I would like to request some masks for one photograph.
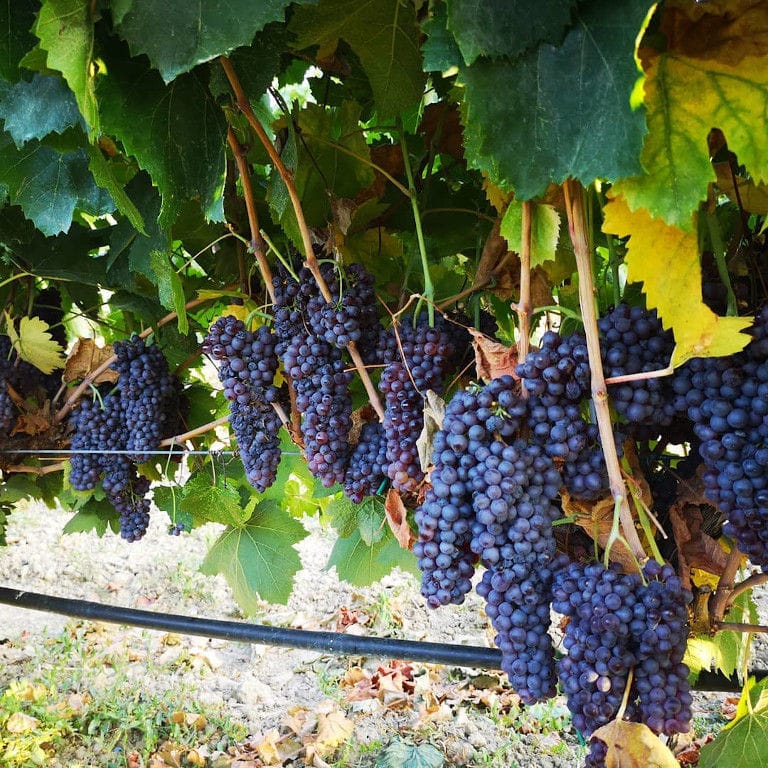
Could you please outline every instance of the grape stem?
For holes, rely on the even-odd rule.
[[[287,189],[301,235],[305,258],[305,264],[312,274],[325,301],[330,303],[334,300],[320,271],[319,264],[314,254],[310,232],[308,228],[299,196],[291,173],[285,165],[275,147],[251,107],[248,98],[230,61],[225,57],[220,57],[220,61],[235,96],[237,106],[261,142]],[[371,405],[381,421],[384,417],[384,411],[380,398],[354,342],[350,341],[347,348],[351,359],[363,383]]]
[[[713,632],[726,631],[757,633],[768,633],[768,626],[736,622],[712,621],[712,628]]]
[[[735,597],[735,581],[743,555],[736,545],[728,554],[726,563],[715,590],[710,597],[709,613],[711,618],[711,624],[713,628],[721,624],[725,614]]]
[[[424,288],[424,297],[427,302],[427,308],[430,328],[434,326],[434,288],[430,273],[425,242],[423,232],[417,193],[402,121],[398,119],[398,133],[409,192],[409,197],[412,209],[423,274]]]
[[[270,267],[265,255],[264,242],[261,237],[258,217],[252,183],[244,148],[237,138],[231,126],[228,126],[227,139],[236,162],[242,185],[251,234],[249,250],[254,254],[266,288],[273,303],[275,298]]]
[[[608,397],[601,359],[594,292],[594,286],[585,203],[584,189],[578,181],[570,179],[563,182],[563,188],[570,235],[574,247],[579,279],[579,298],[587,345],[591,376],[591,390],[595,413],[612,496],[618,508],[618,515],[623,535],[630,550],[641,565],[647,558],[637,532],[628,502],[628,494],[621,472],[610,415]]]
[[[531,300],[531,231],[532,205],[530,200],[522,201],[522,225],[520,259],[520,295],[519,302],[512,307],[517,311],[519,323],[518,357],[521,361],[526,359],[530,346],[531,322],[532,309]],[[527,391],[524,387],[521,394],[524,398],[528,395]]]
[[[25,473],[38,475],[38,476],[60,471],[64,469],[67,461],[60,461],[43,467],[37,467],[26,465],[13,465],[6,468],[4,472],[11,473]]]
[[[620,375],[606,378],[604,382],[608,385],[618,383],[644,380],[648,379],[665,377],[674,373],[675,367],[671,364],[663,369],[658,369],[653,371],[637,372],[638,373]]]
[[[182,443],[190,439],[201,435],[221,425],[226,424],[229,420],[229,416],[224,416],[215,420],[178,435],[172,436],[164,439],[159,443],[159,447],[171,447]]]

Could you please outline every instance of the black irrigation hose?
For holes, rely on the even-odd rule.
[[[335,632],[292,629],[147,611],[0,587],[0,603],[35,610],[112,623],[226,640],[321,651],[341,655],[363,656],[386,659],[397,659],[455,666],[499,670],[501,665],[501,653],[498,649],[386,638],[356,636]],[[741,686],[737,680],[712,672],[701,672],[695,688],[701,691],[741,691]],[[760,679],[768,676],[767,670],[751,670],[750,675]]]

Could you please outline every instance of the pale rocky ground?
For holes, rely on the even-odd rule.
[[[244,726],[252,745],[285,730],[286,719],[300,711],[340,710],[355,724],[345,750],[322,755],[329,765],[373,766],[378,752],[396,737],[434,744],[444,755],[448,765],[573,767],[582,765],[584,753],[572,729],[556,727],[567,714],[563,699],[522,712],[513,707],[516,728],[510,728],[496,712],[511,698],[501,685],[475,691],[471,683],[484,671],[415,664],[418,685],[406,695],[349,701],[350,686],[339,685],[344,675],[371,675],[384,660],[343,658],[320,652],[253,645],[186,636],[170,637],[161,632],[92,624],[57,615],[0,605],[0,692],[33,658],[44,664],[46,640],[62,633],[104,632],[101,644],[127,658],[130,674],[142,678],[148,690],[191,689],[197,703],[225,713]],[[0,551],[1,586],[156,611],[309,629],[334,629],[345,614],[363,621],[349,630],[374,635],[472,645],[488,645],[492,640],[479,598],[473,594],[464,605],[432,611],[425,609],[415,577],[398,571],[370,588],[358,589],[338,580],[334,571],[323,570],[335,536],[312,519],[304,521],[311,533],[298,547],[303,564],[288,606],[263,604],[259,615],[244,620],[223,577],[204,577],[197,570],[220,529],[212,524],[182,537],[167,536],[164,515],[156,513],[147,536],[139,543],[127,544],[111,533],[100,539],[94,533],[61,534],[69,514],[32,504],[13,513],[8,530],[9,546]],[[721,694],[698,699],[703,719],[720,706]],[[107,766],[84,756],[83,761],[57,765]]]

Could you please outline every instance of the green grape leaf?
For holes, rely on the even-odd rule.
[[[560,233],[560,217],[556,209],[551,205],[531,203],[531,267],[539,266],[555,259]],[[507,241],[509,249],[520,254],[522,247],[522,203],[514,199],[509,205],[502,219],[500,227],[500,233]]]
[[[92,135],[98,135],[100,129],[98,105],[95,92],[95,71],[93,63],[94,32],[90,9],[92,5],[84,0],[44,0],[40,9],[34,31],[47,55],[47,67],[60,71],[74,94],[83,117]]]
[[[384,536],[387,527],[386,522],[384,504],[381,499],[369,497],[357,506],[357,526],[362,540],[368,546],[372,546],[381,540]]]
[[[516,57],[541,42],[557,45],[561,42],[571,21],[571,13],[576,4],[575,0],[526,0],[515,2],[504,0],[448,0],[448,28],[454,35],[466,64],[470,65],[479,56],[495,57],[502,56]]]
[[[716,768],[721,765],[736,768],[768,764],[768,679],[757,683],[751,677],[744,686],[735,719],[726,724],[714,740],[701,747],[698,768]]]
[[[3,0],[0,4],[0,67],[0,78],[10,82],[15,82],[19,80],[20,72],[18,63],[25,54],[35,46],[36,41],[31,32],[39,6],[38,0]]]
[[[271,24],[257,34],[250,44],[233,50],[228,58],[245,92],[251,101],[255,102],[264,93],[280,70],[280,58],[288,46],[288,33],[285,24]],[[211,71],[211,91],[216,94],[231,95],[231,88],[222,67],[213,67]]]
[[[310,103],[297,115],[301,138],[299,146],[295,176],[295,185],[301,198],[306,221],[311,225],[323,225],[331,215],[331,201],[329,193],[336,198],[353,198],[360,190],[374,183],[375,177],[372,168],[364,161],[370,161],[370,151],[363,134],[359,130],[360,106],[351,102],[345,102],[337,109],[326,109]]]
[[[222,195],[224,175],[226,126],[220,109],[213,99],[200,72],[180,76],[169,85],[165,85],[157,73],[149,68],[145,59],[127,60],[114,51],[107,61],[108,74],[99,79],[98,94],[102,111],[102,129],[120,140],[128,153],[135,157],[140,167],[146,170],[161,193],[162,199],[159,221],[161,228],[170,228],[189,199],[198,199],[206,219],[223,220]]]
[[[616,197],[605,206],[603,231],[623,237],[630,236],[625,260],[629,280],[643,283],[649,307],[655,307],[666,328],[673,328],[676,344],[671,363],[677,367],[692,357],[725,356],[741,351],[751,338],[743,332],[753,321],[748,317],[719,317],[703,302],[701,288],[701,268],[696,234],[667,224],[660,219],[651,217],[645,208],[632,212],[623,198]]]
[[[69,230],[75,209],[80,209],[95,215],[100,215],[114,210],[114,205],[107,192],[96,185],[88,167],[87,153],[83,148],[73,152],[61,153],[34,140],[29,141],[19,150],[8,133],[0,133],[0,184],[7,184],[11,202],[20,206],[26,216],[33,221],[38,229],[46,235],[52,235]]]
[[[116,177],[113,166],[102,153],[97,146],[91,145],[89,149],[89,169],[98,185],[109,192],[118,210],[126,217],[132,228],[141,234],[146,235],[144,220],[141,214],[128,195],[124,186]]]
[[[417,745],[396,738],[386,746],[379,754],[376,759],[375,768],[442,768],[445,764],[445,758],[442,752],[434,746],[426,742]]]
[[[358,528],[358,506],[345,496],[341,494],[329,504],[326,511],[331,519],[331,524],[341,538],[346,538],[352,535]]]
[[[335,543],[329,558],[326,568],[335,567],[340,578],[356,586],[368,586],[390,573],[394,565],[406,571],[416,574],[418,570],[415,557],[411,551],[401,548],[388,526],[385,526],[382,537],[370,546],[365,543],[358,528],[348,537],[340,537]]]
[[[167,254],[160,251],[154,251],[150,254],[151,268],[151,274],[155,279],[161,304],[166,308],[177,313],[178,330],[182,334],[188,334],[189,325],[185,307],[185,298],[182,282]]]
[[[209,476],[202,474],[196,474],[183,487],[179,501],[179,506],[183,511],[187,511],[196,517],[234,527],[244,526],[252,511],[242,506],[240,495],[235,488],[219,477],[214,484]]]
[[[461,52],[455,38],[447,28],[448,16],[447,8],[443,3],[434,8],[430,17],[422,23],[423,32],[427,35],[427,39],[422,43],[421,49],[423,60],[423,67],[425,71],[432,71],[447,72],[457,66],[461,61]]]
[[[394,117],[417,104],[422,96],[425,79],[421,67],[421,58],[419,50],[419,30],[413,5],[396,0],[322,0],[315,6],[304,6],[297,8],[288,29],[296,35],[295,49],[300,50],[319,45],[321,57],[334,52],[339,39],[345,40],[357,56],[370,82],[379,118],[383,120]]]
[[[116,524],[119,528],[119,515],[111,504],[105,499],[98,500],[90,497],[82,506],[67,522],[63,528],[63,533],[68,534],[95,531],[98,536],[102,537],[110,526],[114,530]]]
[[[651,64],[644,84],[648,131],[642,151],[641,160],[645,173],[618,182],[614,191],[623,196],[632,209],[645,208],[653,215],[691,232],[694,228],[693,214],[707,194],[708,184],[717,178],[710,160],[707,138],[712,128],[718,128],[725,134],[729,148],[747,168],[755,180],[768,181],[768,138],[764,129],[764,116],[768,107],[768,71],[763,57],[745,57],[733,66],[713,59],[689,59],[682,56],[662,55]]]
[[[61,77],[35,74],[31,81],[20,81],[5,91],[0,98],[0,116],[4,121],[4,128],[12,136],[18,148],[30,139],[42,139],[50,133],[61,133],[72,127],[85,127],[74,96]]]
[[[695,680],[701,671],[717,670],[730,679],[743,668],[745,659],[750,650],[751,642],[749,634],[728,630],[718,631],[714,636],[694,636],[689,638],[683,662],[687,664]],[[724,618],[726,622],[749,623],[758,623],[758,613],[754,601],[749,593],[741,593]]]
[[[291,0],[262,0],[256,4],[248,0],[209,0],[203,3],[191,3],[181,0],[159,3],[154,0],[133,0],[129,7],[123,6],[116,22],[118,32],[128,43],[133,55],[146,54],[167,83],[198,65],[224,55],[241,46],[249,46],[257,32],[271,22],[283,20]],[[299,0],[298,4],[314,0]],[[253,98],[258,97],[258,93],[250,93]]]
[[[301,561],[293,545],[307,536],[308,532],[300,522],[285,514],[277,500],[264,500],[257,505],[253,515],[245,526],[234,528],[228,527],[212,546],[201,567],[201,572],[207,575],[223,574],[226,579],[238,604],[247,615],[254,615],[259,609],[261,600],[285,604],[290,596],[294,576],[301,567]]]
[[[514,60],[480,60],[460,70],[459,79],[464,88],[462,118],[465,128],[465,155],[470,166],[486,172],[495,185],[513,188],[519,200],[529,199],[543,192],[548,184],[574,177],[588,185],[596,178],[615,179],[637,173],[644,129],[643,112],[631,110],[630,99],[638,73],[633,55],[635,39],[650,5],[646,0],[630,0],[621,4],[608,0],[597,0],[574,11],[575,21],[560,46],[542,45]]]

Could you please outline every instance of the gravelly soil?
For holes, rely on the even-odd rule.
[[[124,649],[132,672],[150,689],[162,690],[180,686],[193,691],[197,703],[226,712],[233,720],[243,724],[253,745],[284,728],[287,717],[299,707],[312,712],[334,703],[355,725],[341,761],[337,753],[323,756],[331,764],[372,766],[378,750],[397,737],[430,742],[442,750],[448,764],[475,766],[541,765],[556,768],[582,765],[584,751],[572,729],[558,727],[566,712],[562,698],[542,707],[519,711],[506,687],[478,676],[483,670],[453,670],[438,666],[415,665],[411,672],[423,682],[407,689],[351,702],[349,679],[355,674],[370,677],[385,660],[340,658],[324,653],[187,637],[171,638],[159,632],[104,625],[105,642]],[[0,552],[2,586],[155,611],[244,620],[224,579],[206,577],[196,571],[220,529],[213,525],[178,538],[166,535],[162,515],[156,515],[145,539],[130,546],[110,534],[101,539],[92,534],[61,535],[68,513],[31,505],[12,514],[8,532],[9,546]],[[415,578],[398,571],[370,588],[358,589],[338,580],[334,571],[323,570],[334,536],[313,520],[305,521],[311,535],[298,546],[304,567],[299,574],[288,606],[263,605],[253,622],[308,629],[333,629],[352,620],[347,630],[373,635],[473,645],[489,645],[491,637],[480,600],[473,594],[464,605],[432,611],[425,609]],[[17,677],[28,660],[44,658],[44,639],[72,629],[74,619],[0,605],[0,688]],[[713,728],[722,696],[698,696],[699,730]],[[51,765],[81,765],[68,756]],[[108,765],[91,756],[82,766]]]

